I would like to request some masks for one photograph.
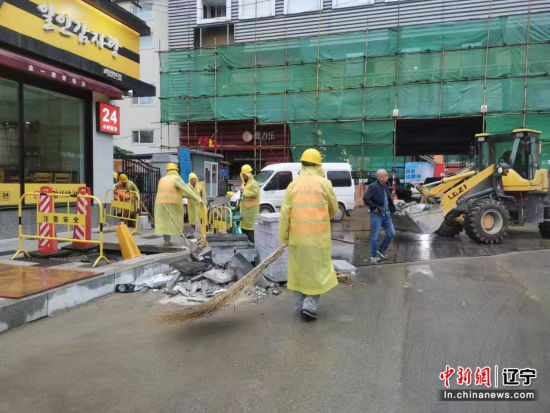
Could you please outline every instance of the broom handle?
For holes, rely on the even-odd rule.
[[[265,258],[255,267],[242,278],[246,278],[249,274],[254,273],[260,273],[274,261],[283,253],[287,246],[287,244],[282,244],[275,250]]]

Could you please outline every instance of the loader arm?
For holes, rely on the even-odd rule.
[[[444,177],[439,181],[429,184],[421,186],[422,185],[418,185],[417,188],[422,194],[422,203],[427,203],[430,198],[435,198],[439,199],[443,195],[449,190],[471,176],[475,175],[475,170],[467,172],[448,177]]]
[[[441,204],[445,215],[452,210],[456,208],[458,201],[466,195],[473,195],[477,191],[474,191],[477,187],[491,177],[494,173],[495,167],[493,164],[482,171],[472,176],[465,180],[459,185],[452,187],[445,193],[441,199]]]

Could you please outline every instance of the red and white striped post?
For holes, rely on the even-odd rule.
[[[48,195],[54,191],[50,186],[42,186],[40,189],[39,212],[46,213],[50,213],[54,212],[54,196]],[[50,254],[58,252],[58,244],[56,240],[42,239],[38,239],[38,249],[41,254]],[[55,225],[56,224],[42,221],[39,225],[39,235],[45,237],[56,237]]]
[[[91,199],[78,196],[77,199],[76,213],[82,215],[86,216],[84,226],[80,225],[75,225],[73,233],[73,239],[87,240],[91,240]],[[91,195],[91,191],[89,187],[79,187],[78,191],[78,195]],[[89,248],[93,244],[81,242],[73,242],[73,247],[80,248]]]

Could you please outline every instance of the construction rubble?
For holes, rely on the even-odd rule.
[[[193,306],[206,301],[224,292],[253,268],[251,264],[238,254],[223,267],[206,262],[197,262],[189,259],[171,265],[171,271],[142,278],[131,284],[119,284],[115,285],[115,291],[120,293],[145,292],[152,290],[158,292],[163,292],[166,296],[161,302]],[[278,284],[269,281],[262,276],[257,283],[249,290],[244,298],[254,303],[261,303],[263,299],[270,295],[279,295],[281,291]]]

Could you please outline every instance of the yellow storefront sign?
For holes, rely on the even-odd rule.
[[[81,0],[49,0],[45,1],[31,0],[34,5],[31,10],[20,8],[5,1],[0,8],[0,25],[17,32],[100,64],[106,67],[134,78],[139,79],[139,62],[124,56],[123,48],[139,56],[139,33],[135,31],[103,12]]]
[[[86,221],[86,215],[67,213],[45,213],[37,212],[37,224],[45,223],[49,223],[67,225],[85,225]]]
[[[78,188],[85,186],[84,184],[66,184],[44,183],[39,184],[25,184],[25,193],[32,192],[39,192],[42,186],[47,186],[51,187],[54,193],[67,195],[67,197],[55,197],[55,202],[57,203],[70,201],[73,202],[75,201],[74,197],[78,196]],[[36,198],[27,196],[25,200],[25,204],[34,204],[38,201],[39,197],[37,196]],[[73,199],[68,198],[72,195]],[[17,201],[14,202],[17,204]]]
[[[0,183],[0,206],[15,205],[19,202],[20,192],[20,185],[17,183],[11,183],[7,184],[3,183]]]

